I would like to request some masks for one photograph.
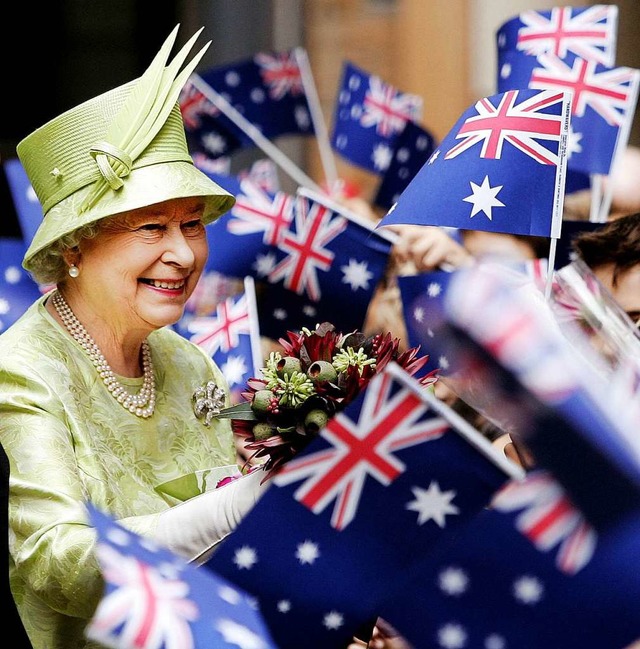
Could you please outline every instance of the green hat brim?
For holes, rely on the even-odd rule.
[[[81,227],[107,217],[177,198],[202,197],[205,201],[203,220],[205,224],[211,223],[234,206],[235,197],[214,182],[191,163],[183,161],[157,163],[135,169],[127,176],[126,183],[118,190],[108,189],[95,206],[81,213],[80,207],[94,185],[87,186],[64,199],[50,209],[38,229],[23,259],[23,267],[27,270],[31,270],[30,262],[35,255],[63,236]]]

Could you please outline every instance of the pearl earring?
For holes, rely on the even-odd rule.
[[[72,264],[68,269],[68,273],[70,277],[75,278],[79,276],[80,272],[79,268],[74,264]]]

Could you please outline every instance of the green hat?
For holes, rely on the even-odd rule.
[[[205,200],[204,222],[209,223],[231,208],[236,199],[196,168],[188,151],[183,123],[178,102],[180,90],[210,44],[206,44],[184,68],[180,69],[202,29],[195,33],[168,65],[167,61],[180,26],[176,26],[142,77],[90,100],[64,113],[33,132],[18,144],[17,153],[43,209],[44,217],[24,257],[23,265],[28,271],[34,255],[61,237],[87,224],[112,215],[176,198],[201,197]]]

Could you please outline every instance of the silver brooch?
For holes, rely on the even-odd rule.
[[[194,412],[197,418],[204,419],[205,426],[210,426],[211,422],[215,415],[219,414],[225,403],[226,392],[213,381],[209,381],[203,386],[198,388],[193,394]]]

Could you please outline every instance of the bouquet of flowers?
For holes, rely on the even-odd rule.
[[[248,390],[241,395],[246,401],[223,410],[215,416],[231,418],[234,433],[244,439],[244,447],[250,454],[249,462],[257,458],[265,458],[264,469],[269,475],[306,446],[335,414],[345,408],[366,386],[370,379],[392,360],[413,376],[426,364],[429,356],[418,356],[419,346],[399,353],[399,339],[393,339],[390,333],[367,336],[358,331],[344,335],[336,331],[334,325],[324,322],[313,331],[302,329],[299,333],[288,331],[287,338],[278,339],[284,352],[271,352],[262,371],[263,378],[253,378],[248,381]],[[437,380],[437,369],[420,378],[420,383],[428,387]]]

